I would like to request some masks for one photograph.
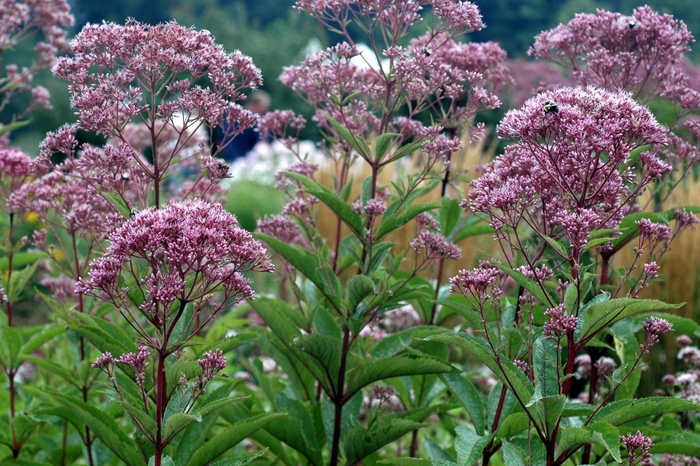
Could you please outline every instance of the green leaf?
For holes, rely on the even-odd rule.
[[[526,407],[534,406],[541,429],[550,438],[558,425],[563,412],[566,400],[566,395],[554,395],[545,397],[541,397],[538,388],[536,388],[533,397]]]
[[[417,150],[422,146],[426,139],[421,139],[417,141],[406,145],[397,150],[393,156],[387,160],[383,162],[383,166],[390,164],[392,162],[412,153]]]
[[[440,464],[449,464],[456,465],[456,461],[452,455],[444,450],[437,444],[429,438],[426,438],[424,442],[424,447],[433,465]]]
[[[289,177],[305,185],[305,192],[316,197],[329,207],[333,212],[337,214],[356,236],[363,237],[364,219],[362,216],[355,213],[350,205],[345,202],[342,198],[329,189],[313,180],[301,174],[290,172],[283,172]]]
[[[39,262],[35,262],[30,265],[20,270],[14,270],[7,285],[6,294],[8,302],[15,303],[19,300],[20,296],[30,279],[34,276],[38,263]]]
[[[66,369],[62,366],[48,359],[29,355],[20,355],[20,360],[30,362],[39,367],[49,372],[62,378],[73,385],[77,386],[78,382],[74,373]]]
[[[285,443],[303,455],[314,465],[321,466],[323,462],[321,451],[317,449],[311,448],[303,434],[302,423],[298,420],[288,416],[277,419],[274,423],[268,424],[265,428],[271,435]]]
[[[311,334],[300,336],[294,339],[293,344],[298,348],[311,357],[310,360],[320,368],[326,376],[327,381],[334,391],[339,391],[343,388],[336,385],[340,368],[341,352],[342,340],[333,338],[325,335]]]
[[[470,306],[464,304],[453,300],[439,300],[437,303],[450,310],[456,313],[465,319],[471,328],[482,328],[482,317]]]
[[[589,303],[583,308],[583,312],[579,316],[579,325],[576,330],[577,343],[585,343],[601,330],[625,318],[639,314],[654,311],[678,309],[684,304],[669,304],[658,300],[646,299],[624,298],[618,298],[616,299],[611,299],[600,302],[593,302]]]
[[[525,412],[517,412],[509,415],[504,419],[500,423],[497,430],[497,437],[503,439],[511,438],[516,435],[526,430],[530,427],[530,420]]]
[[[261,457],[266,454],[269,448],[267,448],[259,452],[249,454],[241,455],[231,458],[224,459],[211,464],[211,466],[242,466],[251,462],[256,459]]]
[[[220,349],[224,355],[225,354],[235,349],[244,344],[257,340],[257,334],[254,332],[241,332],[233,336],[227,337],[222,340],[199,347],[196,353],[196,358],[200,358],[205,352]]]
[[[458,226],[457,233],[452,242],[457,243],[466,238],[486,234],[494,234],[495,230],[484,220],[476,215],[472,215],[466,219],[463,226]]]
[[[368,277],[364,275],[354,275],[347,284],[348,313],[352,314],[359,303],[367,297],[375,292],[373,281]]]
[[[281,334],[285,336],[282,340],[288,343],[295,337],[301,334],[297,328],[307,329],[308,323],[299,311],[290,307],[287,303],[282,300],[264,297],[256,297],[256,299],[250,302],[251,306],[265,321],[267,325],[274,329],[273,325],[278,318],[282,318],[286,323],[287,330],[279,329]]]
[[[535,341],[533,347],[533,365],[535,381],[535,390],[539,392],[543,398],[559,394],[559,377],[557,373],[558,364],[556,344],[553,340],[540,336]]]
[[[125,219],[129,219],[131,215],[131,209],[128,205],[124,200],[122,196],[116,193],[110,192],[101,192],[100,194],[110,203],[123,215]]]
[[[413,341],[413,327],[405,330],[392,334],[380,340],[372,350],[371,354],[372,358],[377,358],[379,359],[394,356],[410,346]]]
[[[386,464],[402,466],[404,465],[409,466],[431,466],[434,464],[429,460],[413,458],[390,458],[388,459],[383,459],[376,462],[376,464]]]
[[[555,250],[562,258],[566,259],[569,257],[569,253],[568,249],[565,245],[551,237],[544,235],[539,235],[544,239],[547,244]]]
[[[71,325],[77,321],[86,326],[92,327],[101,330],[100,334],[107,334],[109,343],[122,348],[121,352],[112,352],[115,356],[124,352],[129,352],[134,353],[138,351],[138,347],[133,337],[125,332],[117,326],[101,318],[93,317],[84,313],[74,312],[70,312],[65,319]]]
[[[658,454],[663,453],[667,454],[684,455],[694,458],[700,458],[700,446],[695,438],[695,441],[677,442],[660,442],[655,444],[650,450],[651,453]]]
[[[597,423],[584,427],[567,427],[562,429],[557,448],[558,455],[570,448],[588,444],[599,445],[605,448],[618,463],[622,463],[619,447],[619,430],[615,427],[606,423]]]
[[[672,412],[697,411],[700,410],[700,405],[687,400],[670,397],[650,397],[631,400],[627,399],[613,402],[607,405],[598,412],[592,419],[598,422],[605,422],[616,426],[620,426],[627,423],[657,415]]]
[[[314,283],[319,290],[333,305],[337,311],[341,311],[343,308],[340,296],[342,296],[340,285],[336,276],[332,269],[326,264],[321,264],[314,253],[297,245],[288,244],[273,237],[258,233],[253,233],[254,237],[263,241],[271,247],[301,273]]]
[[[16,328],[5,326],[0,330],[0,359],[4,366],[15,369],[21,364],[19,357],[22,346],[22,339]]]
[[[111,416],[105,414],[103,411],[76,398],[64,395],[45,386],[44,390],[54,399],[64,405],[74,413],[77,418],[91,429],[104,444],[108,448],[120,459],[129,466],[145,466],[146,462],[139,452],[139,450],[134,440],[121,430]]]
[[[454,370],[452,366],[446,363],[430,358],[416,358],[400,356],[393,356],[393,357],[377,359],[371,359],[356,369],[360,376],[354,377],[348,390],[348,396],[352,396],[364,387],[374,382],[385,379],[403,376],[448,373]]]
[[[153,441],[156,439],[157,431],[157,426],[156,421],[149,416],[140,405],[135,405],[124,400],[117,399],[115,402],[124,408],[138,424],[145,435]]]
[[[125,348],[115,339],[101,329],[95,327],[81,326],[69,326],[68,329],[73,331],[87,340],[95,346],[101,353],[109,352],[115,356],[130,352],[127,348]]]
[[[485,410],[480,394],[472,382],[461,374],[444,374],[441,377],[468,413],[478,435],[483,435],[486,427]]]
[[[202,421],[202,415],[197,413],[188,413],[178,412],[173,414],[166,420],[163,432],[163,437],[166,443],[167,442],[178,433],[191,425]]]
[[[334,128],[340,137],[344,140],[365,159],[369,161],[370,151],[366,144],[362,138],[357,138],[345,127],[328,115],[324,115]]]
[[[411,204],[406,207],[405,211],[402,211],[390,214],[387,212],[383,217],[376,235],[376,241],[380,240],[389,233],[401,227],[413,219],[418,215],[429,210],[435,209],[440,207],[440,205],[436,203],[426,203],[422,204]]]
[[[65,328],[60,326],[54,325],[34,335],[26,341],[22,347],[19,355],[29,355],[50,340],[57,336],[65,333]]]
[[[31,123],[32,119],[27,119],[25,120],[20,120],[12,122],[8,124],[4,124],[0,125],[0,137],[12,131],[14,131],[27,125]],[[7,89],[7,87],[4,88]]]
[[[316,333],[330,337],[338,340],[342,340],[342,331],[340,327],[329,310],[320,305],[314,308],[311,313],[311,320],[314,330],[312,333]]]
[[[506,383],[523,405],[529,402],[534,392],[534,388],[521,369],[517,367],[504,356],[497,357],[486,343],[471,335],[464,333],[445,333],[427,337],[426,340],[435,341],[452,344],[467,350],[482,361],[499,379]]]
[[[449,238],[454,228],[459,222],[462,210],[457,200],[447,197],[443,197],[441,200],[441,206],[439,212],[439,220],[440,230],[443,235]]]
[[[520,272],[511,268],[504,264],[492,264],[497,268],[501,270],[507,274],[517,282],[521,286],[530,293],[543,304],[548,307],[553,305],[555,303],[551,298],[537,282],[528,278]]]
[[[388,419],[380,417],[377,423],[373,424],[369,431],[361,426],[355,426],[350,428],[347,434],[345,444],[345,452],[348,465],[354,465],[370,454],[384,446],[397,440],[406,434],[424,426],[424,424],[402,419]]]
[[[193,454],[188,463],[188,466],[204,466],[215,459],[259,429],[263,428],[272,422],[281,418],[284,414],[275,413],[267,414],[258,415],[232,425],[226,428],[220,433],[210,439]]]
[[[17,269],[34,263],[41,259],[48,258],[47,254],[43,252],[18,252],[13,255],[13,268]],[[9,261],[8,257],[2,257],[0,260],[0,271],[5,272],[8,270],[9,265]]]
[[[387,152],[393,143],[395,139],[401,137],[401,134],[397,133],[383,133],[377,138],[375,146],[375,162],[379,162]]]
[[[503,455],[503,459],[506,466],[526,466],[526,459],[527,455],[518,447],[505,440],[502,440]]]
[[[484,436],[480,436],[467,427],[463,426],[458,426],[455,430],[457,434],[455,441],[455,447],[457,454],[457,461],[460,466],[473,466],[479,459],[482,455],[484,449],[492,439],[493,435]]]

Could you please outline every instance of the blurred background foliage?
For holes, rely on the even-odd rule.
[[[122,23],[128,18],[153,24],[174,19],[184,25],[208,30],[228,51],[239,50],[252,57],[255,64],[262,69],[264,80],[262,88],[272,95],[272,109],[291,108],[311,121],[312,109],[277,80],[285,66],[297,64],[308,54],[335,43],[340,36],[334,36],[308,16],[293,9],[294,0],[112,0],[108,1],[70,0],[76,20],[73,35],[87,23],[99,23],[104,20]],[[569,21],[577,13],[593,13],[598,8],[630,15],[634,8],[645,4],[642,0],[473,0],[480,8],[487,27],[480,32],[468,35],[465,39],[478,42],[497,41],[508,53],[509,58],[527,58],[527,51],[539,32]],[[665,259],[665,283],[652,289],[649,293],[671,302],[688,302],[681,312],[683,316],[698,318],[700,310],[700,251],[697,247],[700,230],[684,235]],[[32,123],[12,134],[13,143],[32,156],[38,154],[40,144],[46,133],[76,119],[70,104],[66,84],[52,77],[50,72],[45,71],[36,76],[35,83],[49,88],[54,110],[40,110],[32,113]],[[251,180],[235,180],[229,189],[226,208],[236,214],[243,227],[252,230],[261,215],[278,212],[283,202],[282,195],[271,186],[256,185]],[[647,4],[661,13],[668,13],[685,22],[695,37],[700,36],[700,11],[697,0],[647,0]],[[482,146],[465,148],[466,157],[464,168],[472,169],[487,162],[497,153],[492,130],[487,140],[481,142]],[[477,260],[488,256],[492,244],[491,237],[483,237],[476,243],[463,242],[460,246],[465,250],[465,259],[458,264],[461,268],[474,266]],[[700,204],[697,173],[691,184],[684,185],[670,205]],[[26,42],[16,49],[3,52],[3,63],[30,64],[33,43]],[[18,97],[0,116],[0,121],[7,121],[29,102]],[[492,129],[506,111],[506,106],[480,116]],[[655,368],[644,376],[648,392],[661,376],[657,371],[671,368]],[[675,346],[667,344],[666,354],[658,353],[657,358],[673,366]],[[318,140],[319,136],[314,123],[310,123],[301,138]],[[654,102],[653,113],[663,118],[668,103]],[[695,63],[700,63],[700,48],[695,47],[688,57]],[[86,133],[83,138],[97,144],[104,142]],[[425,25],[417,24],[416,34],[422,33]],[[520,77],[515,74],[516,86]]]
[[[122,23],[129,17],[150,24],[174,19],[185,25],[208,29],[219,43],[230,51],[237,49],[252,57],[255,64],[261,68],[265,81],[262,88],[271,94],[273,109],[291,108],[310,119],[313,111],[277,80],[284,66],[296,64],[310,52],[333,44],[339,37],[328,32],[309,17],[293,9],[294,0],[112,0],[104,3],[87,0],[71,0],[71,4],[76,18],[75,33],[87,22],[98,23],[104,20]],[[508,52],[509,58],[524,58],[536,34],[544,30],[569,21],[577,12],[594,12],[597,7],[630,15],[634,8],[643,4],[636,0],[473,0],[480,8],[487,27],[478,33],[470,34],[465,40],[499,42]],[[46,133],[75,118],[71,109],[65,84],[51,78],[50,72],[44,72],[35,79],[51,91],[54,109],[35,113],[32,124],[13,134],[13,142],[30,154],[38,154],[38,144]],[[700,34],[700,10],[697,6],[697,0],[648,0],[648,4],[659,12],[672,14],[685,22],[695,35]],[[30,56],[31,43],[25,43],[17,50],[6,52],[5,63],[22,63],[24,57]],[[499,121],[503,110],[481,116],[487,123],[493,125]],[[301,137],[315,139],[319,138],[312,123]],[[6,109],[6,117],[27,103],[17,98],[13,108]],[[700,52],[694,50],[689,57],[696,62],[700,61]]]

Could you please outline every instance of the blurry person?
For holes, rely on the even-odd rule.
[[[256,132],[257,124],[254,127],[248,128],[232,139],[224,138],[226,128],[216,127],[214,133],[214,143],[218,146],[223,148],[218,156],[229,162],[246,155],[261,139],[260,133]],[[266,92],[261,90],[257,90],[252,92],[245,102],[244,107],[249,110],[260,115],[264,115],[269,110],[271,101],[270,95]]]

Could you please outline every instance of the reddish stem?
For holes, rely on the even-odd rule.
[[[157,432],[155,446],[155,466],[161,466],[162,456],[164,448],[162,435],[163,431],[163,420],[167,399],[166,394],[165,361],[166,357],[163,350],[160,350],[158,358],[156,398],[156,414]]]

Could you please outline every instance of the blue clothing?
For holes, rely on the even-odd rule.
[[[227,141],[231,141],[218,153],[218,157],[222,158],[228,162],[230,162],[238,158],[243,157],[261,140],[260,133],[256,131],[257,125],[253,127],[245,129],[242,133],[232,138],[224,138],[225,130],[227,123],[224,123],[224,129],[217,127],[214,132],[214,143],[221,148]]]

